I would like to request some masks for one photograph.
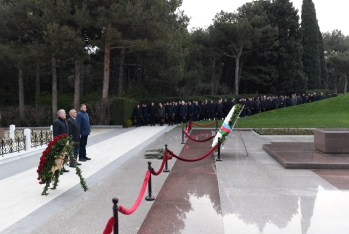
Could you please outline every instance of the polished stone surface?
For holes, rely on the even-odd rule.
[[[211,155],[200,161],[194,162],[186,162],[177,160],[172,169],[142,225],[137,233],[189,233],[205,233],[209,234],[214,233],[224,233],[223,226],[223,219],[221,213],[220,201],[217,178],[215,170],[215,162],[213,156]],[[188,140],[185,145],[179,156],[188,159],[194,159],[206,154],[210,150],[211,140],[207,143],[199,143],[194,141]],[[198,140],[206,139],[211,136],[211,131],[199,131],[193,130],[190,136]]]
[[[185,195],[180,196],[184,189],[173,192],[173,200],[168,200],[168,207],[175,209],[176,217],[171,213],[156,209],[161,215],[153,214],[151,209],[156,206],[157,201],[153,202],[142,201],[138,209],[131,215],[123,215],[119,213],[119,234],[148,233],[139,231],[145,220],[152,216],[161,217],[148,225],[163,227],[158,233],[203,233],[198,231],[205,227],[213,234],[328,234],[347,234],[349,229],[349,170],[313,170],[303,169],[291,170],[283,168],[278,162],[262,149],[262,145],[273,142],[314,143],[313,136],[259,136],[251,131],[232,131],[221,151],[222,162],[215,162],[209,157],[211,168],[197,167],[195,163],[189,163],[193,178],[186,179],[184,169],[173,167],[179,161],[175,159],[169,160],[170,173],[163,173],[156,177],[152,177],[153,187],[153,195],[165,206],[165,198],[161,195],[171,190],[171,184],[181,183],[190,184]],[[32,165],[36,166],[39,155],[22,159],[0,166],[0,193],[3,197],[0,201],[0,234],[30,233],[41,234],[47,233],[88,234],[102,233],[105,225],[112,214],[112,197],[119,197],[119,204],[128,207],[132,206],[139,192],[144,176],[148,161],[152,162],[154,169],[160,168],[161,160],[143,160],[144,151],[159,148],[167,144],[177,155],[189,149],[181,143],[181,130],[159,126],[123,129],[102,133],[89,139],[88,153],[94,159],[82,165],[83,174],[88,173],[87,182],[90,188],[86,193],[82,191],[73,174],[69,173],[62,176],[58,191],[54,191],[47,197],[40,197],[41,187],[32,183],[33,176],[25,170],[36,170]],[[213,183],[216,179],[219,186],[207,186],[203,180],[209,178]],[[34,211],[29,213],[32,200],[41,206]],[[201,149],[192,147],[198,155],[187,155],[194,157],[200,156]],[[102,166],[104,160],[109,160],[108,155],[112,155],[112,160]],[[211,218],[210,222],[201,222],[201,215],[205,219]],[[111,149],[104,144],[111,142],[115,148]],[[6,225],[8,218],[13,219],[11,226]],[[11,206],[11,212],[3,212],[6,207]],[[194,184],[200,184],[201,188],[194,189]],[[172,173],[180,182],[170,178]],[[164,183],[167,179],[173,181],[169,184]],[[223,228],[211,229],[223,224]],[[211,193],[220,195],[215,199]],[[6,171],[6,175],[1,176],[2,171]],[[73,183],[73,187],[65,186]],[[205,143],[199,143],[208,148]]]
[[[326,154],[316,150],[313,143],[307,142],[272,142],[269,144],[264,144],[263,149],[284,167],[291,169],[349,169],[349,154]]]
[[[327,154],[339,154],[335,156],[341,157],[343,153],[344,154],[349,154],[349,128],[329,128],[325,129],[315,129],[314,132],[314,145],[315,149]]]
[[[293,170],[285,169],[262,149],[263,144],[277,141],[293,143],[296,149],[300,141],[312,144],[313,140],[311,137],[267,136],[257,136],[252,132],[241,132],[241,138],[239,132],[233,132],[222,152],[223,162],[216,163],[220,193],[221,205],[224,223],[224,233],[255,234],[323,234],[333,233],[340,234],[348,233],[349,227],[349,190],[338,189],[321,176],[317,175],[323,170],[312,171],[303,169]],[[347,176],[349,171],[343,170],[341,174],[336,170],[330,170],[333,181],[337,181],[345,172]],[[236,146],[243,145],[243,140],[246,145],[248,155],[244,149]],[[341,184],[346,183],[343,179]],[[301,147],[307,148],[307,145]],[[292,147],[287,149],[292,150]]]
[[[314,170],[312,171],[321,177],[339,189],[344,190],[349,190],[349,170]]]

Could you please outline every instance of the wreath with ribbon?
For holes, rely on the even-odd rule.
[[[53,183],[52,190],[54,190],[58,186],[59,178],[63,166],[68,164],[72,160],[75,165],[76,173],[80,179],[80,183],[84,191],[88,190],[85,180],[82,175],[82,171],[78,166],[75,159],[73,152],[74,148],[73,143],[70,136],[66,134],[62,134],[54,137],[49,143],[47,147],[43,152],[41,157],[37,171],[38,175],[39,184],[46,184],[41,195],[48,195],[48,190],[52,182]]]

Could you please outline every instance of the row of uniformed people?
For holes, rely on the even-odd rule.
[[[252,115],[271,110],[293,106],[308,103],[325,99],[325,95],[322,93],[309,93],[308,95],[304,94],[301,95],[297,94],[293,94],[290,96],[286,96],[282,95],[278,96],[270,96],[252,97],[247,99],[241,98],[239,101],[240,104],[244,106],[244,107],[239,117],[243,117]],[[334,93],[333,95],[329,95],[328,97],[334,97],[338,96]]]
[[[189,120],[196,121],[206,120],[223,119],[227,115],[230,110],[236,103],[235,98],[230,102],[221,99],[216,102],[212,100],[209,101],[205,100],[200,103],[196,100],[187,102],[183,101],[175,102],[169,102],[159,103],[157,107],[152,101],[150,107],[145,104],[140,105],[138,104],[134,111],[134,120],[137,126],[155,126],[155,122],[159,122],[161,126],[165,123],[169,125],[184,123],[188,122]]]

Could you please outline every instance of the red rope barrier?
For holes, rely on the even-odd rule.
[[[193,138],[185,132],[184,133],[189,139],[194,141],[197,142],[206,142],[214,138],[216,136],[212,136],[207,139],[203,140],[197,140]]]
[[[188,128],[189,132],[192,128],[192,121],[189,121]]]
[[[208,124],[199,124],[195,122],[193,122],[194,125],[204,127],[208,126],[212,126],[212,125],[216,124],[217,120],[212,123]]]
[[[138,197],[136,201],[133,206],[129,209],[126,208],[122,206],[119,206],[119,212],[120,212],[125,215],[129,215],[133,213],[138,207],[141,201],[143,196],[144,196],[145,191],[150,177],[150,172],[151,171],[147,170],[144,180],[143,184]]]
[[[218,146],[219,145],[217,145],[213,147],[208,153],[201,157],[196,159],[185,159],[178,156],[173,153],[172,151],[168,150],[169,153],[174,157],[180,160],[188,162],[192,162],[199,161],[205,158],[213,153],[214,151]]]
[[[113,230],[114,225],[116,221],[115,217],[111,217],[108,221],[105,228],[103,232],[103,234],[111,234]]]
[[[167,156],[167,152],[165,150],[163,160],[160,168],[156,173],[152,167],[151,173],[156,176],[160,174],[162,171],[164,167]]]

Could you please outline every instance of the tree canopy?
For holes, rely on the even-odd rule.
[[[146,97],[234,94],[249,93],[266,93],[285,94],[305,92],[308,88],[334,88],[334,68],[336,74],[345,77],[346,50],[338,52],[338,44],[331,45],[332,41],[342,37],[338,33],[321,34],[316,18],[315,6],[311,0],[304,0],[302,10],[302,24],[298,12],[289,0],[260,0],[246,3],[234,11],[219,11],[208,28],[197,28],[191,31],[187,29],[189,19],[184,12],[179,10],[182,0],[150,0],[146,1],[130,0],[113,0],[109,1],[95,0],[37,0],[15,1],[0,0],[0,72],[0,105],[19,105],[21,110],[24,105],[37,105],[42,94],[51,93],[53,116],[57,108],[57,97],[62,94],[74,94],[74,108],[78,107],[81,97],[95,92],[100,99],[107,99],[111,96]],[[345,82],[344,77],[338,80]]]

